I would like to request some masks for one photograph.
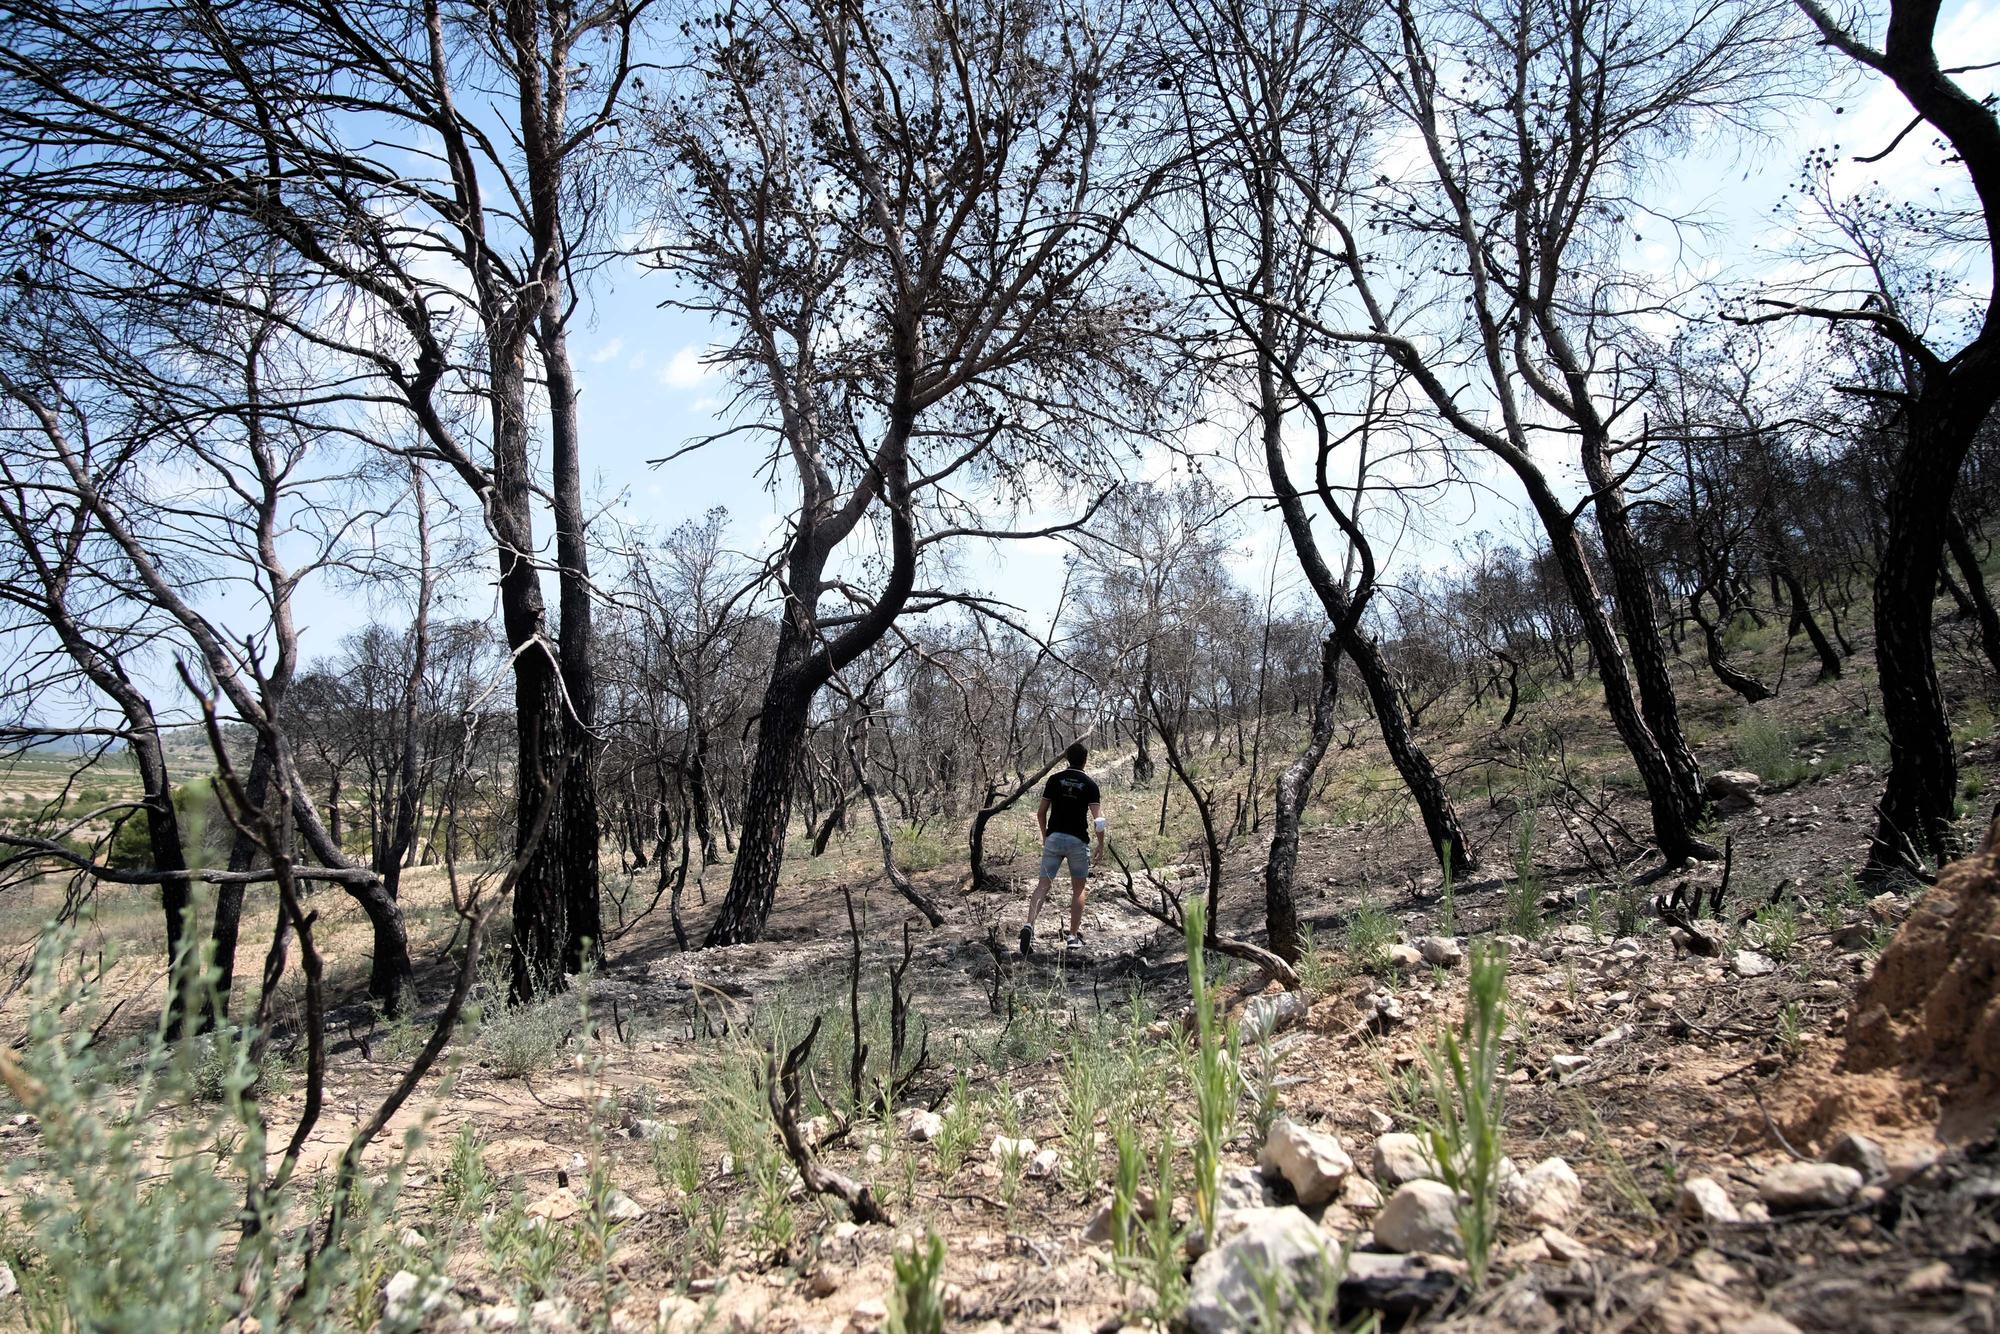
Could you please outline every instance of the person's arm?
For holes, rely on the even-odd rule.
[[[1100,858],[1105,854],[1106,823],[1101,814],[1101,808],[1099,802],[1091,802],[1087,808],[1091,823],[1096,835],[1096,855]]]
[[[1041,838],[1045,842],[1048,836],[1048,819],[1051,808],[1051,800],[1045,796],[1040,801],[1037,811],[1037,820]]]

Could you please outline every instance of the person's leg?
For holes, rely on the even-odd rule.
[[[1090,869],[1090,853],[1088,843],[1078,839],[1068,858],[1072,890],[1069,920],[1069,933],[1072,938],[1080,936],[1082,916]]]
[[[1061,852],[1051,848],[1052,838],[1045,841],[1042,854],[1039,879],[1028,906],[1026,920],[1020,932],[1019,941],[1022,955],[1032,953],[1034,926],[1062,859]]]
[[[1047,895],[1052,887],[1053,876],[1046,874],[1040,877],[1037,886],[1033,892],[1027,909],[1026,924],[1032,926],[1037,920]]]

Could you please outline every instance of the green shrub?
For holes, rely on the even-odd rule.
[[[1295,968],[1302,986],[1307,992],[1315,995],[1326,994],[1341,979],[1342,971],[1338,959],[1329,951],[1320,945],[1311,928],[1302,928],[1300,935],[1300,957]]]
[[[454,1137],[448,1162],[439,1179],[441,1201],[449,1214],[463,1220],[477,1219],[497,1195],[497,1181],[483,1158],[484,1144],[476,1126],[467,1120]]]
[[[1745,925],[1743,932],[1746,941],[1775,960],[1787,960],[1796,953],[1800,937],[1800,915],[1796,904],[1786,898],[1759,908],[1754,918]]]
[[[210,1331],[250,1316],[269,1328],[312,1328],[342,1324],[374,1298],[356,1278],[380,1249],[380,1229],[396,1180],[353,1212],[341,1246],[306,1268],[313,1230],[295,1225],[317,1206],[295,1178],[275,1191],[257,1191],[246,1215],[247,1184],[265,1178],[268,1137],[259,1111],[248,1095],[258,1076],[250,1060],[251,1034],[231,1027],[203,1039],[168,1040],[163,1027],[123,1045],[92,1042],[101,1008],[89,988],[59,977],[65,941],[52,935],[38,953],[32,976],[26,1041],[18,1062],[0,1052],[10,1098],[37,1119],[38,1134],[15,1149],[7,1170],[19,1211],[4,1219],[0,1250],[18,1278],[26,1322],[44,1330]]]
[[[943,1239],[927,1229],[924,1243],[894,1257],[894,1286],[890,1295],[887,1325],[888,1334],[942,1334],[945,1324],[942,1275],[946,1249]]]
[[[1348,919],[1345,928],[1345,941],[1348,954],[1355,967],[1368,972],[1380,972],[1389,968],[1388,947],[1393,943],[1396,929],[1394,921],[1387,912],[1371,901],[1358,905]]]
[[[1744,719],[1738,730],[1733,749],[1738,766],[1758,775],[1764,787],[1774,790],[1794,785],[1810,774],[1810,767],[1798,759],[1799,738],[1795,732],[1769,716],[1747,710]]]
[[[1084,1034],[1072,1043],[1063,1068],[1064,1137],[1070,1149],[1064,1160],[1065,1182],[1079,1195],[1089,1195],[1097,1187],[1099,1174],[1095,1124],[1104,1102],[1107,1081],[1105,1050],[1095,1034]]]
[[[1458,1228],[1467,1263],[1469,1288],[1476,1291],[1483,1285],[1496,1235],[1509,1060],[1503,1040],[1508,962],[1505,951],[1475,945],[1469,963],[1466,1011],[1458,1034],[1447,1030],[1436,1042],[1424,1044],[1421,1053],[1435,1115],[1426,1128],[1441,1180],[1459,1195]]]
[[[941,1117],[941,1128],[936,1142],[940,1173],[948,1181],[956,1175],[979,1134],[977,1114],[967,1076],[962,1071],[956,1076],[950,1102]]]
[[[1233,1125],[1242,1086],[1233,1031],[1225,1033],[1225,1025],[1216,1012],[1215,999],[1206,977],[1204,947],[1206,908],[1200,900],[1191,898],[1185,917],[1188,974],[1196,1025],[1193,1077],[1197,1108],[1197,1131],[1193,1148],[1193,1177],[1191,1191],[1196,1217],[1204,1236],[1213,1236],[1217,1187],[1224,1144]]]
[[[484,1016],[479,1042],[488,1054],[493,1073],[500,1078],[522,1078],[550,1070],[577,1014],[576,1004],[558,998],[525,1004],[493,1006]]]

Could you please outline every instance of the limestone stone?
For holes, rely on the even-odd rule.
[[[1259,1164],[1267,1173],[1282,1176],[1291,1186],[1302,1206],[1312,1208],[1329,1202],[1339,1190],[1343,1181],[1353,1170],[1353,1162],[1336,1136],[1301,1126],[1281,1115],[1273,1124],[1259,1157]]]
[[[1420,1179],[1405,1182],[1390,1197],[1376,1218],[1373,1230],[1377,1244],[1396,1252],[1459,1255],[1462,1249],[1457,1227],[1456,1194],[1441,1182]]]
[[[1862,1173],[1841,1164],[1792,1162],[1782,1165],[1764,1173],[1758,1182],[1759,1199],[1774,1212],[1835,1208],[1847,1203],[1859,1192],[1863,1184]]]

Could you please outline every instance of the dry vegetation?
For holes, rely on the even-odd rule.
[[[1098,1329],[1179,1317],[1201,1115],[1199,1035],[1190,1031],[1185,943],[1100,880],[1087,916],[1088,956],[994,959],[987,928],[1018,920],[1027,839],[1013,827],[995,848],[1013,890],[965,894],[947,857],[913,875],[946,909],[943,928],[913,930],[898,1097],[883,1100],[892,1044],[888,985],[908,907],[881,882],[869,830],[842,837],[821,859],[797,858],[766,942],[682,954],[656,913],[617,943],[604,966],[568,996],[510,1010],[499,974],[484,977],[444,1066],[366,1158],[374,1193],[325,1318],[335,1324],[840,1330],[900,1321],[913,1292],[932,1291],[950,1328]],[[1808,1329],[1967,1327],[1993,1318],[1988,1252],[1991,1103],[1951,1102],[1948,1087],[1900,1072],[1848,1073],[1841,1054],[1857,987],[1911,905],[1909,895],[1866,896],[1851,885],[1878,774],[1865,673],[1748,708],[1720,697],[1690,669],[1684,681],[1708,753],[1774,772],[1755,806],[1717,821],[1732,850],[1727,897],[1700,923],[1720,952],[1696,954],[1650,903],[1684,888],[1679,876],[1643,887],[1591,871],[1588,842],[1517,757],[1543,727],[1561,727],[1576,776],[1623,810],[1614,744],[1571,691],[1552,689],[1508,732],[1475,708],[1440,743],[1488,871],[1444,888],[1369,740],[1339,754],[1310,813],[1299,881],[1312,948],[1300,968],[1310,1006],[1237,1050],[1242,1075],[1221,1130],[1222,1210],[1292,1198],[1282,1178],[1246,1185],[1274,1118],[1337,1134],[1364,1175],[1379,1135],[1433,1124],[1440,1106],[1422,1052],[1465,1011],[1466,965],[1413,959],[1398,943],[1439,936],[1506,946],[1504,1153],[1523,1166],[1561,1156],[1582,1182],[1581,1206],[1544,1221],[1501,1201],[1489,1277],[1477,1291],[1421,1285],[1395,1296],[1350,1282],[1340,1319],[1377,1312],[1451,1327],[1736,1329],[1768,1313]],[[299,1162],[302,1206],[323,1199],[348,1136],[422,1041],[432,1008],[391,1024],[351,999],[332,1011],[327,1109]],[[87,919],[61,969],[99,982],[97,1005],[65,1012],[58,1026],[99,1025],[102,1060],[149,1027],[159,980],[157,921],[119,907]],[[806,1193],[778,1141],[765,1088],[771,1059],[817,1023],[800,1118],[815,1161],[868,1186],[890,1223],[858,1226],[836,1200]],[[1760,1175],[1797,1157],[1818,1158],[1849,1130],[1880,1144],[1888,1175],[1834,1206],[1758,1217]],[[46,1308],[61,1277],[24,1225],[50,1123],[24,1114],[9,1128],[12,1269],[28,1300],[11,1317]],[[1191,812],[1170,799],[1167,836],[1150,838],[1159,792],[1111,781],[1106,798],[1123,853],[1179,892],[1200,882],[1169,850],[1195,836]],[[258,1086],[266,1117],[279,1132],[299,1115],[303,996],[288,982]],[[424,870],[404,882],[426,996],[437,999],[453,916],[441,873]],[[335,997],[364,987],[365,924],[320,891],[321,945]],[[1223,925],[1250,933],[1260,919],[1259,843],[1243,838],[1227,855]],[[1123,1175],[1176,1202],[1158,1226],[1137,1211],[1123,1239],[1090,1229]],[[867,1053],[854,1100],[845,886],[861,918],[860,1013]],[[1368,1248],[1375,1201],[1365,1191],[1322,1206],[1328,1240]],[[1700,1176],[1722,1184],[1744,1220],[1689,1217],[1681,1187]],[[1210,959],[1228,1024],[1241,1024],[1253,969]],[[1994,772],[1993,740],[1977,723],[1962,733],[1970,791]],[[213,1040],[189,1090],[198,1098],[230,1097]],[[137,1095],[117,1074],[96,1095],[114,1104]],[[9,1002],[17,1022],[43,1000],[25,991]],[[248,939],[269,931],[270,902],[259,901]],[[18,943],[30,911],[14,900],[8,929]],[[1217,788],[1241,778],[1209,755]],[[1714,865],[1691,875],[1694,889],[1720,882]]]

